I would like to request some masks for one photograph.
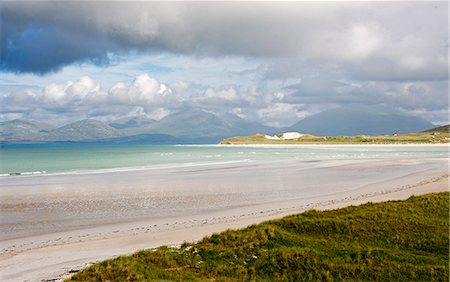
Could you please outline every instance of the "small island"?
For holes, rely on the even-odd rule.
[[[273,136],[262,134],[258,134],[251,136],[237,136],[222,140],[220,144],[225,145],[270,144],[268,145],[277,144],[435,144],[450,143],[450,125],[445,125],[420,132],[404,134],[397,134],[374,136],[365,135],[347,136],[321,136],[309,134],[304,134],[296,132],[288,132]]]

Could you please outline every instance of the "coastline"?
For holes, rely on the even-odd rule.
[[[362,144],[364,143],[358,144],[359,143],[352,144],[330,143],[302,143],[304,144],[298,143],[300,144],[217,144],[212,146],[225,147],[240,147],[271,148],[280,148],[311,147],[356,147],[381,147],[379,148],[388,147],[428,147],[432,148],[441,147],[446,147],[450,149],[450,143],[408,143],[386,144],[380,143]]]
[[[213,165],[224,165],[233,163],[250,162],[261,158],[258,151],[249,151],[252,149],[297,149],[301,150],[316,149],[337,150],[341,158],[354,157],[341,154],[342,149],[356,150],[363,149],[373,149],[377,150],[388,149],[387,154],[391,148],[414,152],[418,149],[440,150],[441,154],[448,154],[450,150],[450,143],[444,144],[435,144],[211,144],[169,145],[156,149],[166,150],[170,151],[162,153],[150,150],[146,151],[146,159],[137,164],[125,159],[125,165],[118,165],[122,160],[117,160],[113,163],[108,163],[103,159],[97,165],[97,167],[87,168],[80,168],[72,156],[66,163],[72,163],[72,167],[60,167],[56,168],[51,166],[37,166],[17,168],[17,164],[11,168],[6,165],[2,168],[0,175],[0,180],[4,180],[12,178],[35,178],[52,176],[99,174],[120,173],[140,171],[192,167],[205,167]],[[165,154],[172,158],[177,157],[178,152],[171,152],[173,148],[183,148],[189,150],[189,148],[209,148],[216,151],[205,154],[195,159],[185,156],[177,161],[160,159],[153,162],[148,160],[154,157],[153,153],[160,157]],[[319,156],[314,153],[308,155],[300,152],[302,159],[317,159]],[[288,156],[279,152],[273,152],[273,159]],[[243,148],[244,151],[234,152],[233,149]],[[22,158],[20,163],[27,163],[28,159]],[[47,151],[46,153],[51,159],[52,155],[51,152]],[[7,154],[11,157],[11,151]],[[360,152],[348,152],[351,154]],[[7,157],[5,163],[9,160]]]
[[[368,202],[405,199],[410,196],[433,192],[448,191],[448,158],[434,158],[416,159],[348,160],[330,160],[311,163],[283,162],[275,164],[265,163],[255,167],[255,163],[245,163],[238,166],[214,167],[208,169],[164,170],[160,176],[156,171],[134,172],[132,179],[148,179],[148,177],[166,179],[168,175],[180,175],[181,186],[173,192],[183,196],[196,192],[204,205],[208,200],[212,206],[224,200],[208,189],[222,185],[224,190],[236,186],[237,191],[241,191],[244,186],[250,191],[234,198],[224,194],[232,203],[232,205],[158,217],[134,219],[107,223],[100,219],[77,226],[65,227],[61,230],[53,229],[42,234],[25,234],[1,241],[2,253],[0,259],[2,281],[38,281],[48,279],[61,279],[70,273],[92,263],[119,255],[130,254],[141,249],[155,248],[161,245],[178,245],[185,241],[195,241],[213,233],[232,228],[239,228],[311,209],[331,209]],[[124,200],[133,200],[123,190],[120,182],[114,187],[107,181],[103,190],[101,183],[97,185],[98,194],[83,194],[83,190],[71,193],[73,187],[84,185],[82,179],[88,181],[113,178],[109,181],[115,182],[124,175],[114,178],[115,173],[103,175],[53,177],[38,177],[47,181],[48,191],[36,198],[30,196],[31,190],[24,189],[15,197],[22,198],[25,194],[32,198],[23,201],[34,201],[41,198],[48,204],[51,195],[62,188],[49,180],[59,184],[61,180],[75,183],[64,191],[69,199],[75,195],[91,198],[99,197],[109,205],[118,198],[104,198],[103,194],[107,191],[112,194],[118,193]],[[253,192],[259,195],[268,192],[267,197],[247,202],[238,202],[240,198],[250,197]],[[287,178],[286,182],[281,182],[287,190],[276,190],[273,186]],[[274,195],[285,193],[285,197],[274,199]],[[328,177],[308,179],[311,175],[319,177],[324,175]],[[204,191],[196,188],[199,184],[205,186]],[[189,182],[193,178],[199,178],[198,182]],[[167,183],[178,187],[179,182]],[[275,182],[265,183],[273,178],[277,178]],[[308,190],[300,190],[302,186],[309,187]],[[24,204],[18,198],[18,207]],[[276,194],[268,193],[275,189]],[[230,179],[232,175],[236,180]],[[131,202],[125,202],[129,206]],[[252,186],[258,185],[257,189]]]

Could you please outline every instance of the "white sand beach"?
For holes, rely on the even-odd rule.
[[[254,161],[191,167],[167,168],[95,174],[71,175],[44,175],[29,177],[13,177],[2,179],[0,187],[1,204],[1,236],[0,277],[2,281],[56,281],[91,263],[123,254],[129,254],[141,249],[153,248],[163,245],[178,245],[185,241],[194,241],[210,234],[232,228],[240,228],[255,223],[311,209],[330,209],[370,202],[405,199],[413,195],[449,190],[448,171],[448,158],[442,157],[362,159]]]

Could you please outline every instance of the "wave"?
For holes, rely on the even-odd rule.
[[[1,172],[0,177],[11,176],[31,175],[39,175],[46,174],[47,172],[43,170],[44,171],[28,171],[20,172],[2,173]]]
[[[74,170],[48,173],[47,171],[31,171],[8,173],[0,173],[0,177],[23,176],[36,176],[44,174],[48,176],[57,175],[74,175],[97,174],[107,173],[126,172],[139,171],[143,170],[164,169],[176,168],[191,167],[199,166],[222,165],[248,162],[253,161],[250,159],[245,159],[241,160],[220,161],[214,162],[198,162],[180,163],[160,165],[143,166],[135,167],[127,167],[109,168]]]

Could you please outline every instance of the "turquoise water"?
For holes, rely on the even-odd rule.
[[[197,145],[193,146],[171,145],[101,144],[40,144],[36,145],[2,145],[0,152],[0,174],[4,177],[11,175],[53,173],[72,173],[94,172],[98,170],[131,169],[171,166],[183,166],[212,163],[235,162],[254,160],[265,160],[295,158],[302,160],[313,159],[352,158],[377,158],[401,156],[413,157],[436,156],[448,156],[448,147],[399,146],[391,147],[367,146],[363,147],[359,146],[320,146],[276,147],[265,148],[257,147],[229,147],[210,145]]]

